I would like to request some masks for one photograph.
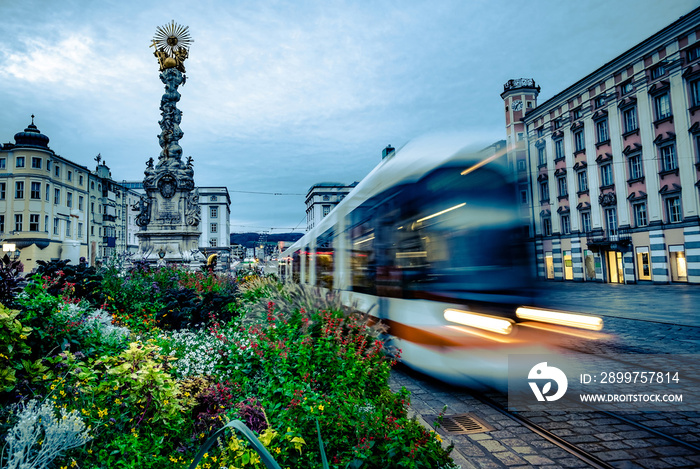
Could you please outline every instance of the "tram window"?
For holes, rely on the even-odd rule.
[[[310,262],[312,253],[311,253],[308,245],[303,248],[304,262],[304,283],[309,284],[311,279]]]
[[[354,227],[350,230],[351,248],[351,258],[350,258],[352,277],[352,290],[365,293],[374,293],[375,289],[376,268],[375,253],[375,235],[373,227],[371,227],[369,221]]]
[[[298,283],[300,282],[300,250],[298,250],[293,253],[292,258],[292,278],[293,282]]]
[[[325,288],[332,289],[333,285],[334,254],[333,243],[333,230],[328,230],[317,239],[316,254],[316,282],[317,286]]]

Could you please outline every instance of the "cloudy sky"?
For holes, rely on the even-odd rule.
[[[505,138],[501,93],[508,78],[531,77],[541,86],[540,103],[700,5],[697,0],[630,0],[562,1],[464,0],[282,1],[202,0],[180,1],[0,0],[0,142],[9,142],[30,123],[30,114],[57,154],[93,169],[98,152],[105,158],[115,180],[142,180],[146,160],[159,155],[159,105],[163,88],[150,44],[157,27],[173,21],[188,26],[194,41],[186,64],[188,81],[181,91],[183,154],[194,156],[196,185],[228,187],[232,200],[231,231],[281,231],[305,229],[304,195],[314,183],[328,181],[348,183],[361,179],[379,162],[385,145],[399,146],[425,133],[446,130],[465,131],[488,143]]]

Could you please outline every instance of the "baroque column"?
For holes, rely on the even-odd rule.
[[[158,28],[151,46],[155,48],[154,54],[160,66],[160,78],[166,88],[161,100],[160,107],[162,118],[159,122],[161,132],[158,137],[161,148],[157,163],[152,157],[147,161],[143,185],[146,193],[133,208],[139,212],[135,223],[141,228],[136,235],[139,240],[140,254],[143,259],[152,263],[174,262],[183,263],[204,259],[198,248],[200,234],[200,208],[194,182],[193,157],[188,157],[186,163],[182,159],[182,150],[178,141],[184,136],[180,126],[182,113],[176,106],[181,96],[177,88],[186,82],[184,63],[191,40],[187,28],[173,23]]]

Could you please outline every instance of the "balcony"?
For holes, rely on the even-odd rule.
[[[627,246],[631,244],[631,236],[629,228],[619,228],[615,230],[604,230],[600,229],[592,231],[588,235],[588,246],[597,246],[612,249],[618,249]]]

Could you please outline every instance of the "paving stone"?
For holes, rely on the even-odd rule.
[[[548,458],[537,455],[523,455],[523,459],[524,459],[529,463],[535,466],[541,466],[549,464],[555,464],[554,462],[549,459]]]
[[[558,436],[562,437],[567,436],[574,435],[574,431],[567,429],[554,429],[549,431],[552,431],[550,432]]]
[[[478,442],[481,446],[482,446],[488,451],[492,453],[497,452],[507,451],[507,450],[502,444],[497,441],[493,440],[483,440]]]
[[[485,440],[491,440],[494,438],[488,433],[474,433],[476,434],[471,434],[467,436],[472,440],[478,441]]]
[[[622,441],[617,440],[615,441],[607,441],[601,442],[602,445],[612,450],[619,449],[626,449],[630,448],[630,446]]]
[[[650,459],[648,460],[640,460],[636,461],[638,464],[647,469],[664,469],[672,467],[671,465],[661,460]]]
[[[517,455],[508,451],[504,452],[498,452],[492,453],[492,456],[496,458],[507,466],[512,466],[526,464],[526,461]]]
[[[633,448],[646,448],[652,446],[653,446],[653,444],[647,440],[644,440],[639,439],[635,440],[628,440],[625,442]]]
[[[545,449],[540,452],[543,455],[552,459],[563,458],[565,458],[571,454],[559,448],[552,448],[550,449]]]
[[[600,440],[594,435],[575,435],[571,436],[567,436],[566,441],[573,444],[586,443],[599,442]]]
[[[692,454],[696,454],[693,451],[687,448],[683,447],[671,446],[666,447],[658,447],[654,448],[654,451],[663,456],[683,456]]]
[[[618,434],[614,433],[601,433],[597,435],[599,439],[606,441],[608,441],[619,440],[623,438]]]
[[[661,460],[670,464],[675,467],[692,466],[693,462],[683,457],[666,457],[661,459]]]
[[[559,459],[557,462],[561,467],[568,468],[589,468],[590,466],[582,460],[572,457],[568,457],[570,458]]]
[[[479,468],[486,469],[502,469],[502,464],[491,459],[481,458],[474,458],[470,461]]]
[[[641,466],[633,462],[629,461],[616,461],[609,464],[619,469],[645,469]]]
[[[628,452],[620,450],[612,450],[614,451],[595,452],[595,456],[605,461],[626,460],[630,460],[631,456]]]
[[[606,448],[599,443],[581,443],[583,444],[578,444],[577,446],[585,451],[590,452],[602,452],[607,450],[607,448]]]
[[[528,446],[511,446],[511,450],[519,454],[531,454],[535,453],[535,451],[532,447]]]
[[[459,451],[468,458],[485,456],[486,452],[480,448],[473,444],[468,445],[459,445]]]

